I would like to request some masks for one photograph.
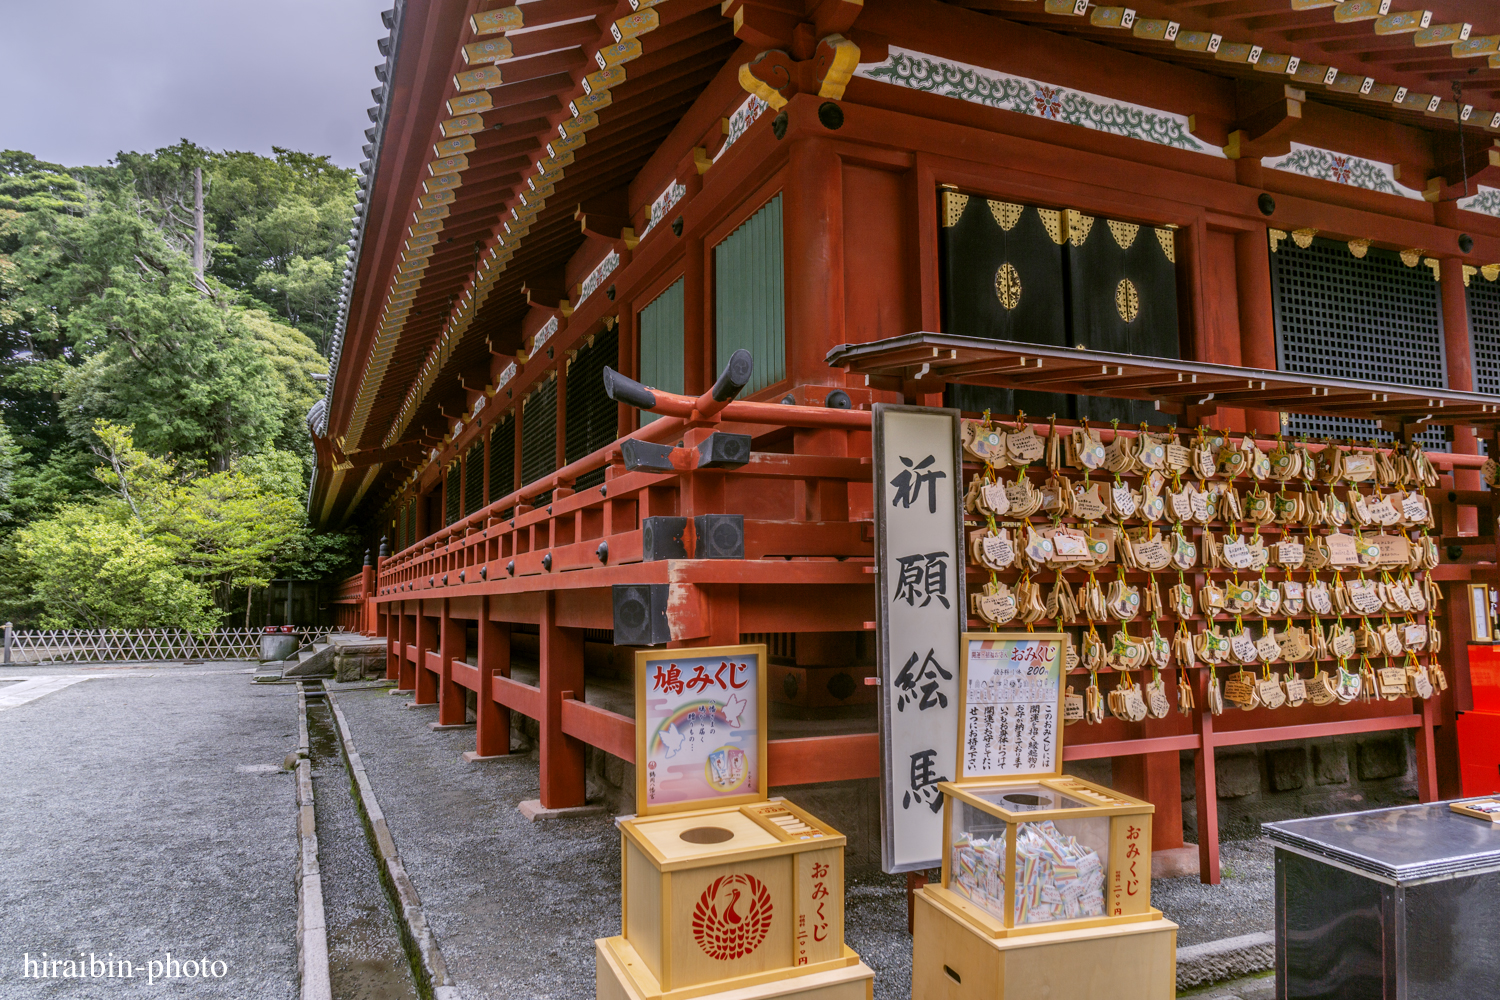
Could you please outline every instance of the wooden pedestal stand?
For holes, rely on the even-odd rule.
[[[960,914],[938,902],[932,885],[916,895],[912,975],[912,1000],[1029,1000],[1041,997],[1124,1000],[1172,1000],[1176,991],[1176,923],[1160,919],[995,938],[982,933]]]

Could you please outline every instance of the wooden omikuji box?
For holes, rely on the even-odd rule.
[[[1060,633],[965,633],[965,658],[960,664],[960,718],[957,779],[937,785],[943,796],[942,883],[923,887],[914,913],[913,998],[937,1000],[1108,996],[1113,1000],[1170,1000],[1175,994],[1175,925],[1150,906],[1152,804],[1062,772],[1065,641]]]
[[[1038,779],[1011,779],[961,785],[943,782],[945,844],[941,884],[932,888],[933,900],[966,919],[981,933],[994,937],[1154,919],[1162,915],[1150,907],[1151,821],[1154,805],[1073,776],[1060,775]]]
[[[843,942],[843,835],[784,799],[622,820],[623,935],[597,941],[597,996],[614,1000],[676,1000],[764,986],[766,991],[751,989],[742,996],[803,996],[826,1000],[868,1000],[874,975]],[[793,977],[804,988],[789,989]]]

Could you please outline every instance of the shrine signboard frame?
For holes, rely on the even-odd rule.
[[[768,796],[767,759],[767,647],[763,644],[637,650],[636,656],[636,815],[644,816],[765,801]],[[668,761],[680,754],[689,767],[670,780],[683,786],[669,796],[663,787]],[[703,770],[701,782],[696,772],[700,762]],[[722,700],[711,697],[710,691],[723,695]]]
[[[963,466],[960,442],[961,412],[955,409],[877,403],[873,406],[874,508],[878,600],[877,607],[881,771],[882,869],[889,873],[925,870],[940,866],[942,851],[942,796],[936,785],[956,775],[961,635],[967,626],[966,561],[963,544]]]
[[[960,715],[955,784],[992,783],[998,780],[1056,777],[1063,771],[1064,723],[1064,699],[1067,686],[1066,633],[1060,631],[1028,632],[964,632],[959,692]],[[989,751],[997,746],[1007,751],[1010,733],[1017,737],[1017,767],[1006,768],[1007,752],[1001,753],[999,763],[993,766],[970,765],[966,749],[989,760]],[[1022,739],[1035,739],[1040,732],[1043,741],[1037,745],[1038,766],[1027,768],[1021,760]],[[1010,711],[1012,705],[1020,709],[1014,717]],[[986,732],[993,734],[990,740],[983,739]],[[981,702],[975,694],[985,695]]]

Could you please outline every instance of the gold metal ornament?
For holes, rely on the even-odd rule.
[[[1277,253],[1280,243],[1288,238],[1288,234],[1286,231],[1274,228],[1268,228],[1269,249],[1271,253]]]
[[[1123,250],[1127,250],[1133,243],[1140,229],[1139,225],[1122,222],[1115,220],[1107,220],[1107,224],[1118,246]]]
[[[1139,313],[1140,301],[1136,286],[1127,278],[1121,280],[1117,286],[1115,297],[1115,303],[1119,314],[1126,323],[1134,322]]]
[[[1067,239],[1062,228],[1062,213],[1056,210],[1039,209],[1038,213],[1050,237],[1055,244],[1061,245]]]
[[[968,204],[969,196],[955,191],[943,191],[943,202],[945,222],[944,227],[951,227],[958,222]]]
[[[1353,256],[1359,259],[1364,259],[1373,241],[1362,238],[1348,241],[1348,249]]]
[[[1074,247],[1080,247],[1084,245],[1091,231],[1092,226],[1095,220],[1093,216],[1086,215],[1074,209],[1068,209],[1065,213],[1065,219],[1067,223],[1068,239]]]
[[[1317,234],[1318,230],[1314,228],[1301,228],[1293,231],[1291,235],[1294,242],[1299,248],[1305,249],[1311,246],[1314,238]]]
[[[1003,202],[995,200],[988,200],[987,203],[990,211],[996,222],[1004,232],[1008,232],[1016,225],[1023,211],[1024,206],[1017,204]]]
[[[995,275],[995,290],[997,297],[1004,308],[1008,310],[1013,310],[1018,306],[1022,291],[1022,287],[1018,272],[1009,262],[1001,264]]]
[[[1410,268],[1415,268],[1420,261],[1424,251],[1419,248],[1413,248],[1400,251],[1400,258],[1403,264]]]
[[[1168,261],[1175,264],[1175,235],[1173,229],[1161,228],[1155,228],[1154,233]]]

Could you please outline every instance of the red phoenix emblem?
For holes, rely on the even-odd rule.
[[[701,949],[711,958],[724,961],[738,959],[755,951],[767,937],[772,917],[772,904],[769,892],[763,883],[748,874],[722,875],[706,888],[695,907],[692,920],[693,934]]]

